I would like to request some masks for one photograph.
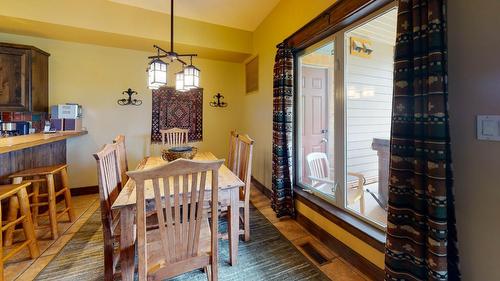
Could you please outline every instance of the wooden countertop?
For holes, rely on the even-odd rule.
[[[60,132],[49,134],[38,133],[34,134],[19,136],[0,138],[0,154],[23,149],[36,146],[58,141],[87,134],[87,131],[83,131],[73,132],[66,131],[64,132]]]

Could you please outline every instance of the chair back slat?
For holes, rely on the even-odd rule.
[[[212,214],[217,214],[218,190],[218,171],[224,160],[210,161],[198,161],[179,159],[163,165],[145,170],[128,172],[129,176],[136,182],[137,202],[137,219],[139,271],[139,277],[146,278],[149,267],[161,267],[161,265],[147,265],[147,236],[145,223],[146,219],[145,203],[145,189],[152,187],[160,234],[162,253],[164,262],[168,264],[186,261],[198,255],[201,225],[203,220],[207,218],[208,212],[206,207],[210,201],[216,204],[211,204]],[[212,181],[212,198],[205,198],[206,182],[208,173],[211,173]],[[218,227],[213,225],[215,219],[217,223],[217,216],[212,216],[212,246],[217,246],[217,239]],[[217,252],[212,247],[212,252]]]
[[[110,210],[112,205],[118,196],[121,187],[120,168],[120,164],[118,158],[117,146],[113,144],[106,144],[102,150],[94,154],[93,155],[96,160],[97,164],[99,192],[100,197],[101,213],[105,227],[111,227],[113,216],[113,212]]]
[[[238,134],[237,138],[236,151],[236,162],[235,173],[245,184],[243,191],[243,193],[246,203],[249,199],[251,182],[252,162],[254,140],[247,135]]]
[[[190,129],[171,128],[173,129],[159,130],[162,135],[162,142],[163,146],[165,146],[169,148],[174,147],[184,146],[188,144],[189,140],[188,138],[189,130]]]
[[[326,154],[322,152],[311,152],[313,153],[309,153],[306,157],[306,160],[308,164],[309,171],[309,175],[316,178],[323,179],[329,179],[329,166],[328,159]],[[315,186],[318,182],[313,180],[312,181],[312,186]]]
[[[234,130],[230,132],[230,136],[229,151],[227,162],[227,166],[232,172],[236,172],[235,168],[236,166],[237,144],[238,146],[238,133]]]
[[[123,135],[118,135],[113,141],[113,143],[117,145],[118,156],[120,164],[120,168],[121,182],[123,185],[127,182],[128,178],[128,177],[126,173],[129,169],[128,164],[126,148],[125,141],[125,136]]]
[[[161,236],[163,237],[167,237],[166,222],[163,211],[159,211],[157,212],[158,220],[159,224],[158,224]],[[169,247],[167,239],[162,239],[161,244],[164,254],[165,252],[166,261],[170,263],[171,259]],[[155,194],[161,194],[160,189],[159,178],[157,178],[152,180],[153,187]],[[155,196],[155,205],[158,206],[162,206],[162,201],[160,196]],[[166,223],[161,223],[161,222],[165,222]]]

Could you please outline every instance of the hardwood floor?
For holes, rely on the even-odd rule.
[[[371,279],[361,273],[346,261],[341,258],[324,245],[295,221],[290,219],[277,219],[270,206],[269,199],[265,196],[256,188],[252,186],[251,197],[251,201],[266,218],[309,259],[332,280],[351,281],[366,281]],[[34,260],[29,260],[28,251],[24,250],[19,253],[10,261],[6,263],[5,272],[5,280],[32,280],[40,271],[44,269],[47,265],[72,237],[95,211],[99,207],[98,194],[89,195],[73,196],[73,202],[77,219],[74,223],[70,223],[66,218],[64,223],[59,223],[59,229],[61,236],[55,241],[50,239],[50,231],[47,229],[37,229],[37,235],[39,242],[41,256]],[[301,246],[309,242],[327,261],[321,265],[308,255]],[[20,231],[16,231],[15,237],[23,235]]]
[[[36,229],[36,233],[41,254],[39,258],[32,260],[29,257],[29,253],[26,249],[19,252],[11,259],[5,263],[4,275],[6,280],[33,280],[39,272],[52,260],[94,212],[99,207],[98,194],[76,196],[72,197],[76,218],[75,222],[70,222],[66,215],[62,217],[62,222],[58,224],[58,230],[60,235],[58,239],[52,240],[49,228],[45,227]],[[22,238],[24,236],[21,230],[17,230],[14,234],[14,240]],[[40,226],[48,225],[48,217],[42,217],[40,220]],[[58,209],[63,209],[64,205],[58,204]]]
[[[338,256],[338,254],[333,252],[320,241],[318,240],[294,220],[285,218],[286,219],[280,219],[276,218],[275,214],[270,205],[269,199],[256,188],[252,186],[250,201],[285,237],[291,241],[293,245],[307,257],[314,264],[332,280],[337,281],[370,281],[371,279],[360,272],[348,262]],[[308,255],[301,246],[308,242],[313,245],[320,254],[328,260],[320,266],[315,259]]]

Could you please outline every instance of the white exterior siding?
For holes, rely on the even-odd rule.
[[[376,151],[372,150],[371,146],[374,138],[389,139],[391,126],[393,71],[393,45],[383,42],[372,40],[373,52],[371,58],[364,58],[352,55],[348,53],[346,61],[347,115],[347,171],[361,173],[368,178],[376,178],[378,174],[378,159]],[[367,37],[357,30],[349,34],[347,36]]]

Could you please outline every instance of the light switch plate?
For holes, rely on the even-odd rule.
[[[500,115],[477,115],[477,136],[478,140],[483,140],[500,141]]]

